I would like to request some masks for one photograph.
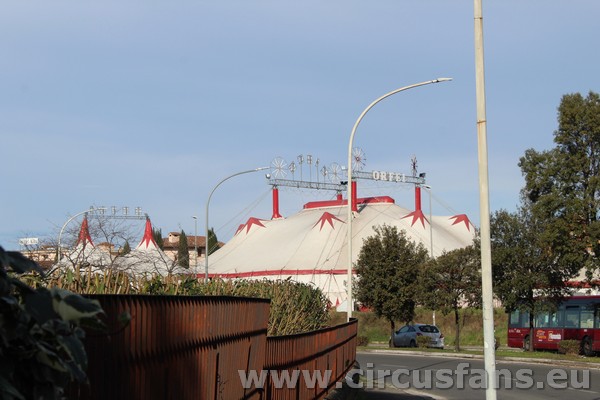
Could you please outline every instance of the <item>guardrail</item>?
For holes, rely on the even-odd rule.
[[[269,312],[269,300],[237,297],[209,296],[96,295],[89,296],[99,300],[107,316],[108,335],[88,335],[85,340],[88,362],[89,385],[70,389],[68,398],[85,399],[178,399],[210,399],[219,400],[242,399],[321,399],[353,365],[355,357],[357,322],[353,321],[342,325],[290,336],[266,337]],[[313,387],[305,379],[299,379],[293,387],[280,387],[271,374],[262,384],[243,385],[241,374],[266,371],[293,373],[294,370],[304,370],[327,377],[325,383],[319,382]],[[128,311],[132,316],[130,324],[123,328],[118,315]]]

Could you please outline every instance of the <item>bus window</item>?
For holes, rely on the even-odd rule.
[[[592,309],[583,309],[582,311],[581,309],[581,314],[580,327],[583,328],[590,328],[590,329],[594,327],[594,310]]]
[[[545,328],[549,326],[549,313],[547,312],[541,312],[536,315],[536,327],[541,328]]]
[[[552,317],[552,320],[551,327],[562,327],[564,323],[563,318],[563,311],[559,310],[559,311],[555,313],[551,313]]]
[[[597,305],[595,309],[594,320],[594,328],[599,328],[600,326],[600,306]]]
[[[562,312],[552,312],[544,311],[537,314],[536,319],[536,326],[540,328],[549,328],[560,327],[562,324],[562,317],[561,319]]]
[[[579,307],[577,306],[567,306],[565,312],[565,327],[568,328],[579,328],[580,322],[580,318]]]
[[[511,312],[509,320],[509,327],[514,328],[527,327],[529,323],[529,315],[527,311],[524,312],[519,310],[515,310]]]

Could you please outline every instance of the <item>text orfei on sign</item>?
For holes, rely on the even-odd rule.
[[[405,174],[395,173],[396,172],[376,171],[372,171],[372,179],[375,180],[379,180],[393,182],[406,182],[406,178]]]
[[[457,364],[456,369],[447,369],[429,370],[425,369],[413,370],[406,369],[386,370],[373,370],[373,363],[367,363],[367,369],[352,369],[347,376],[359,375],[360,379],[356,382],[347,378],[346,383],[353,388],[381,388],[392,386],[399,389],[487,389],[487,375],[485,369],[471,368],[471,364],[466,362]],[[563,369],[557,368],[551,370],[543,376],[536,375],[532,369],[522,368],[513,371],[505,368],[496,370],[496,389],[543,389],[547,388],[558,389],[590,389],[590,370]],[[275,388],[295,388],[299,385],[309,388],[328,388],[333,371],[307,370],[285,370],[281,371],[273,370],[250,371],[238,370],[240,381],[244,388],[263,388],[271,383]],[[338,382],[336,387],[341,387],[342,383]]]

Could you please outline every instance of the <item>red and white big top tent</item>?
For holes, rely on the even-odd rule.
[[[346,293],[345,283],[348,271],[347,230],[347,201],[339,193],[336,200],[306,203],[300,212],[284,218],[279,214],[278,188],[273,184],[273,211],[271,219],[250,218],[241,225],[232,239],[209,257],[209,276],[225,278],[280,279],[290,279],[316,285],[327,295],[333,305],[345,307]],[[393,198],[386,196],[353,199],[354,218],[352,224],[352,262],[356,261],[365,238],[375,235],[374,227],[386,224],[405,231],[409,239],[422,244],[436,256],[446,251],[471,245],[475,235],[475,228],[465,214],[428,217],[421,210],[421,187],[415,185],[415,208],[410,210],[396,204]]]

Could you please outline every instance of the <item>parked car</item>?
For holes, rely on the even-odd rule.
[[[427,336],[431,338],[429,347],[440,348],[444,349],[444,336],[436,326],[427,324],[415,324],[404,326],[394,333],[390,341],[392,347],[417,347],[417,336]]]

